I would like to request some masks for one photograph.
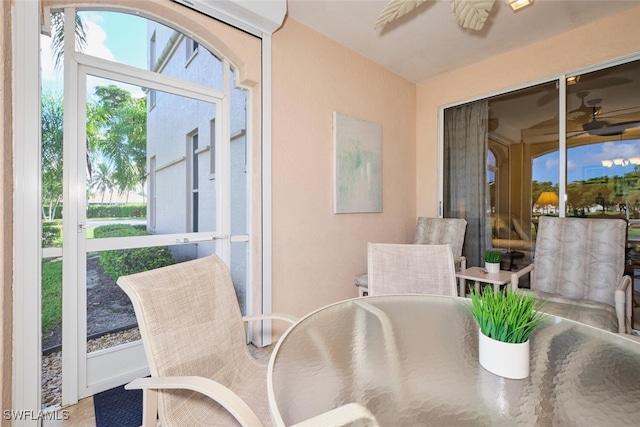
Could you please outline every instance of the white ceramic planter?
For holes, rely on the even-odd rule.
[[[488,273],[499,273],[500,271],[500,263],[493,263],[485,262],[485,267]]]
[[[529,376],[530,362],[530,352],[529,339],[524,343],[517,344],[501,342],[488,337],[479,330],[479,362],[486,370],[502,377],[513,379],[522,379]]]

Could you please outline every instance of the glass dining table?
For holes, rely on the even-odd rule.
[[[478,362],[478,328],[467,307],[469,300],[464,298],[421,295],[390,295],[358,298],[337,303],[318,310],[303,318],[288,330],[278,342],[270,359],[267,386],[273,422],[277,426],[288,426],[349,403],[357,403],[367,408],[382,426],[514,426],[607,426],[640,425],[640,343],[625,337],[551,315],[531,336],[530,377],[520,380],[505,379],[483,369]]]

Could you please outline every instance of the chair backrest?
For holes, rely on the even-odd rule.
[[[368,281],[369,295],[374,295],[400,293],[416,293],[457,296],[457,290],[453,255],[449,245],[397,244],[368,243]]]
[[[419,217],[417,223],[416,231],[413,244],[419,244],[440,245],[449,244],[454,257],[460,257],[462,253],[467,222],[465,219],[455,218],[435,218]]]
[[[119,278],[118,283],[132,301],[152,376],[199,376],[212,379],[228,387],[246,363],[253,363],[247,348],[243,321],[228,268],[219,257],[213,255],[202,258]],[[185,401],[197,401],[192,392],[172,391],[160,392],[160,416],[164,421],[184,417],[184,411],[193,411],[193,407],[185,408]],[[208,405],[212,408],[214,404],[209,401]],[[264,380],[256,377],[256,381]],[[201,406],[202,410],[210,410]]]
[[[534,262],[535,268],[530,288],[541,291],[558,294],[575,299],[595,301],[609,304],[615,307],[614,292],[620,280],[624,274],[626,241],[626,222],[620,219],[563,218],[541,216],[539,221]]]

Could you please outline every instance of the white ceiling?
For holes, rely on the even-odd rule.
[[[496,0],[488,20],[481,31],[466,30],[458,26],[451,13],[449,0],[427,1],[408,14],[380,29],[374,30],[374,24],[378,15],[389,0],[288,0],[288,16],[368,58],[386,68],[416,83],[437,75],[556,35],[621,12],[640,6],[640,0],[534,0],[533,5],[514,12],[501,0]]]

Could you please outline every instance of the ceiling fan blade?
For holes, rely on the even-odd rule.
[[[385,7],[379,15],[374,26],[374,30],[382,27],[388,23],[408,13],[418,6],[427,1],[425,0],[391,0]]]
[[[481,31],[495,2],[495,0],[452,0],[451,9],[454,16],[458,24],[464,28]]]
[[[601,122],[606,124],[601,127],[591,128],[587,127],[584,130],[591,135],[596,136],[613,136],[620,135],[628,129],[640,127],[640,121],[628,121],[630,122],[625,122],[610,124],[607,122]]]

